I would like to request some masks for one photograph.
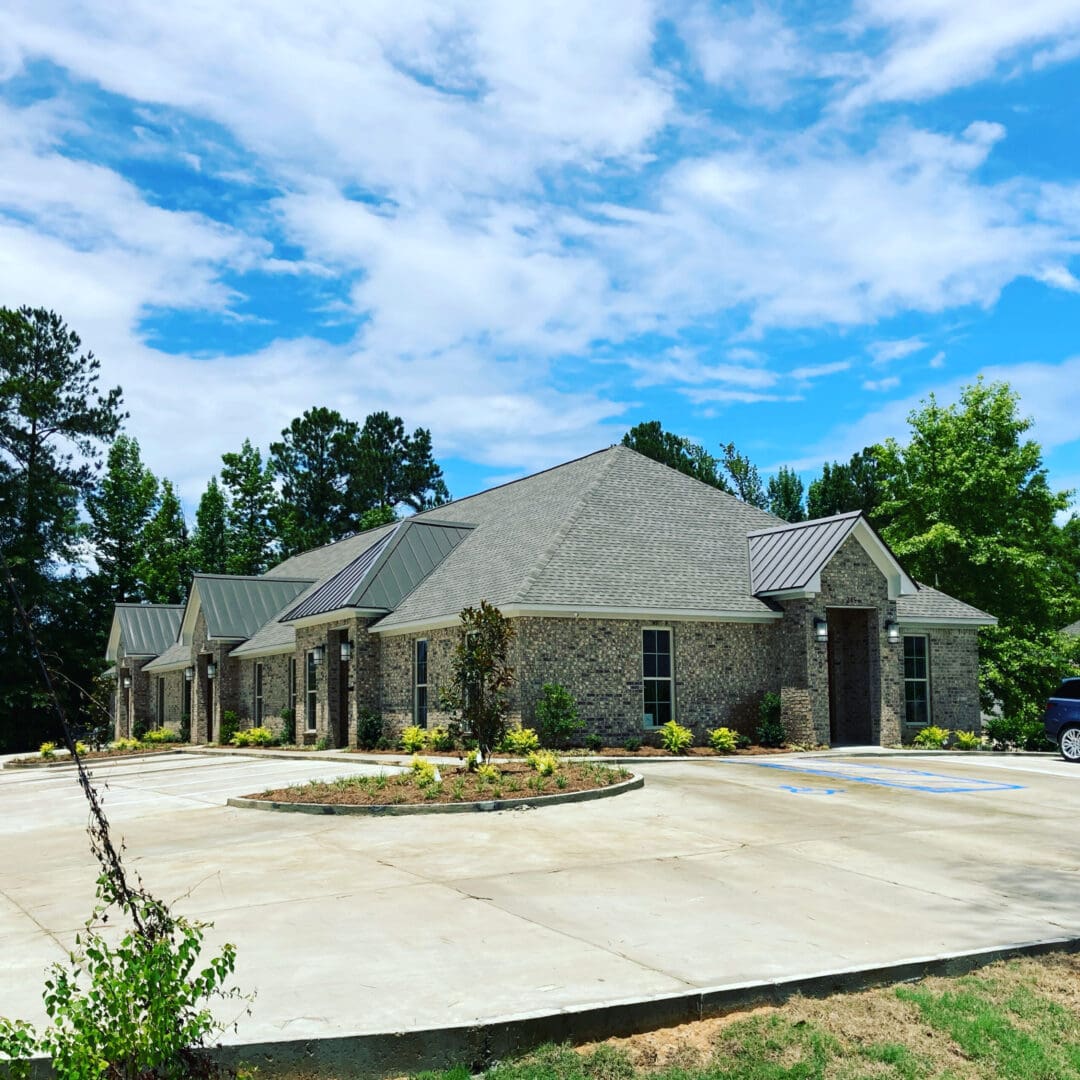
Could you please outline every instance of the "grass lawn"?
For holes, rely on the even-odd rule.
[[[797,998],[778,1008],[769,1007],[579,1048],[549,1046],[516,1061],[499,1064],[486,1074],[486,1080],[633,1080],[638,1077],[671,1080],[967,1080],[1080,1080],[1080,956],[1060,955],[997,963],[964,977],[940,978],[820,999]],[[467,1069],[423,1074],[425,1080],[469,1080]]]

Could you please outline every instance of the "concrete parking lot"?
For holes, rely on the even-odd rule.
[[[492,814],[379,819],[268,814],[229,808],[225,798],[305,779],[372,770],[372,766],[291,758],[237,758],[187,754],[100,768],[109,816],[126,841],[128,863],[184,913],[216,923],[208,942],[238,944],[238,984],[259,993],[235,1040],[252,1041],[426,1028],[742,982],[798,975],[1080,934],[1080,770],[1053,758],[805,756],[647,762],[645,789],[594,803]],[[86,847],[86,805],[69,769],[0,773],[0,1014],[41,1021],[40,980],[46,964],[62,957],[92,905],[95,868]]]

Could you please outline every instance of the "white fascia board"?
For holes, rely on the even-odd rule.
[[[887,580],[889,589],[889,599],[893,600],[902,595],[912,595],[918,592],[918,588],[914,581],[909,577],[892,554],[876,534],[865,518],[860,518],[854,527],[852,533]]]
[[[201,601],[194,581],[193,581],[184,613],[177,641],[189,645],[193,642],[194,630],[198,615],[201,610]]]
[[[634,620],[661,620],[675,622],[729,622],[753,624],[766,624],[783,618],[783,612],[762,611],[757,613],[676,609],[636,609],[583,605],[574,606],[558,605],[509,605],[499,605],[501,613],[507,617],[578,618],[604,618]],[[453,615],[383,627],[376,623],[369,632],[392,636],[460,625],[460,617]]]
[[[114,611],[114,614],[107,645],[106,656],[106,660],[113,663],[117,661],[121,630],[119,616]]]
[[[817,588],[813,588],[814,582],[808,587],[804,589],[775,590],[771,591],[761,592],[755,595],[778,600],[787,600],[810,599],[814,598],[820,591],[820,583],[819,579],[815,579],[817,582]]]
[[[144,666],[143,670],[148,671],[152,674],[160,674],[181,671],[187,667],[192,666],[192,662],[190,658],[185,658],[184,660],[161,665],[148,665]]]
[[[278,620],[287,625],[300,628],[307,627],[356,618],[365,618],[386,616],[388,612],[385,608],[373,609],[347,607],[291,620],[282,619]]]
[[[229,653],[230,658],[239,660],[252,659],[257,659],[275,655],[289,654],[295,652],[295,642],[289,644],[268,646],[242,651],[235,649]]]
[[[990,626],[995,626],[999,623],[995,617],[989,616],[956,617],[944,616],[922,616],[906,618],[898,615],[898,621],[901,629],[938,628],[954,627],[959,628],[974,628]]]

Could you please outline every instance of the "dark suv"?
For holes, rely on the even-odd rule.
[[[1080,677],[1064,678],[1047,703],[1044,718],[1045,732],[1048,739],[1057,744],[1064,758],[1071,762],[1080,762]]]

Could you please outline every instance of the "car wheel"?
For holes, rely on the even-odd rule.
[[[1062,731],[1059,740],[1059,746],[1063,757],[1069,762],[1080,762],[1080,727],[1072,726]]]

